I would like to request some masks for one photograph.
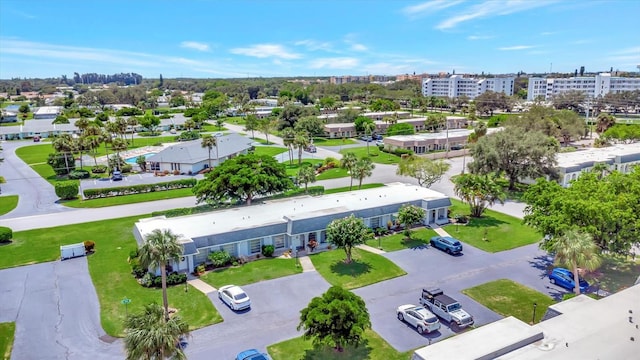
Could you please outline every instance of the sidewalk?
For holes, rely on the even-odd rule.
[[[377,248],[369,246],[365,244],[361,244],[356,247],[358,248],[375,254],[382,254],[386,253],[386,252]]]
[[[314,266],[309,257],[310,256],[305,255],[304,256],[298,257],[301,267],[302,265],[303,272],[309,272],[316,271],[315,267]]]
[[[206,294],[217,291],[217,289],[211,286],[203,281],[199,279],[194,279],[192,280],[188,280],[187,283],[192,286],[206,295]]]

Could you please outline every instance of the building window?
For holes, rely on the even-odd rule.
[[[279,249],[284,248],[285,246],[285,240],[284,235],[276,235],[278,236],[274,236],[273,239],[274,248]]]
[[[256,254],[261,252],[262,241],[261,237],[260,239],[256,239],[250,240],[250,254]]]
[[[379,228],[380,226],[380,217],[372,217],[374,218],[370,218],[370,227],[373,229]]]
[[[237,244],[233,243],[234,244],[226,244],[221,246],[221,250],[224,251],[233,256],[237,256]]]

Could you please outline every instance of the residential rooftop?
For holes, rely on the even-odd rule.
[[[580,165],[612,161],[617,157],[638,154],[640,157],[640,142],[636,143],[628,144],[622,144],[601,148],[592,148],[584,150],[578,150],[574,152],[562,153],[557,154],[558,167],[563,168],[568,168]]]

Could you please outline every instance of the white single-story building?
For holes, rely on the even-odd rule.
[[[209,167],[209,161],[214,168],[227,159],[243,154],[247,154],[253,141],[249,138],[234,133],[217,137],[217,146],[214,146],[210,154],[208,148],[203,148],[201,139],[189,141],[170,146],[155,154],[147,157],[147,168],[152,171],[167,171],[172,172],[177,171],[182,174],[194,174]]]
[[[332,220],[346,217],[352,214],[364,220],[365,225],[371,228],[386,227],[389,221],[394,221],[401,206],[408,204],[419,206],[425,210],[424,225],[448,223],[447,211],[451,204],[450,198],[441,193],[422,187],[401,183],[392,183],[383,187],[319,196],[307,196],[265,201],[259,204],[222,210],[201,214],[170,218],[164,216],[141,219],[134,225],[133,233],[139,245],[144,244],[144,237],[155,229],[169,229],[182,237],[183,255],[178,263],[173,265],[174,270],[192,272],[196,266],[206,262],[210,252],[222,250],[236,257],[244,256],[248,257],[260,254],[263,245],[274,245],[277,254],[289,249],[304,249],[309,242],[315,240],[321,249],[327,247],[326,228]]]
[[[60,106],[44,106],[40,107],[34,112],[33,117],[35,119],[54,119],[59,115],[62,113],[62,107]]]

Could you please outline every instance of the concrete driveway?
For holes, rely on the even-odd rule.
[[[111,343],[102,340],[112,341],[105,334],[100,325],[99,304],[95,290],[89,275],[86,258],[77,258],[68,260],[0,270],[0,322],[12,321],[16,322],[16,330],[11,359],[16,360],[49,359],[53,360],[64,359],[121,359],[125,356],[122,341],[117,339]]]

